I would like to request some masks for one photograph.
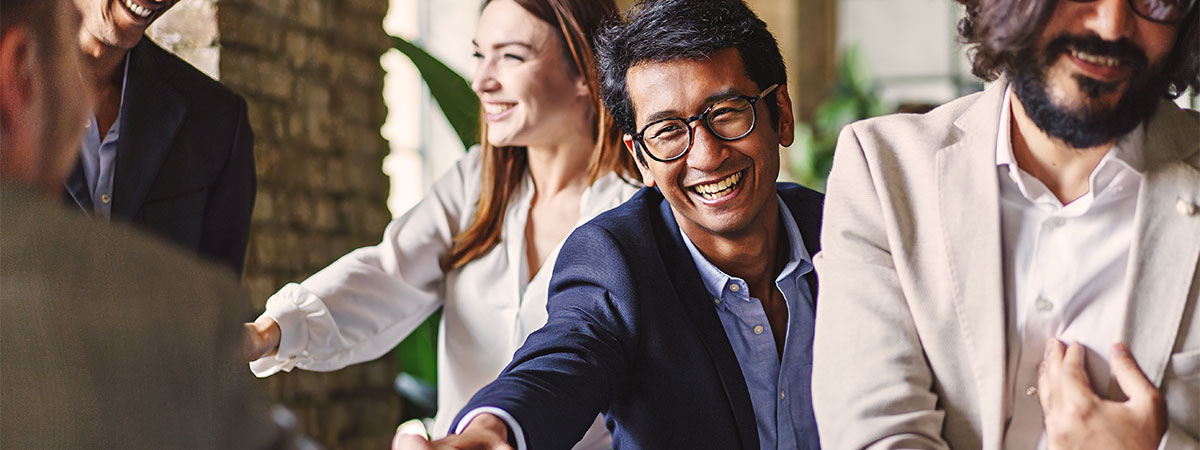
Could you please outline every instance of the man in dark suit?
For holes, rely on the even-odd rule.
[[[236,449],[293,448],[292,437],[281,433],[234,356],[239,345],[239,324],[247,298],[229,274],[124,226],[95,223],[61,205],[62,182],[78,156],[80,126],[90,106],[90,96],[80,83],[79,11],[69,0],[4,0],[0,26],[0,209],[0,378],[0,445],[7,449]],[[241,302],[212,302],[211,298],[232,298]]]
[[[118,218],[132,222],[191,251],[221,264],[241,276],[255,194],[255,175],[252,148],[253,139],[243,99],[182,60],[165,51],[143,35],[146,28],[178,1],[174,0],[74,0],[83,12],[83,28],[79,40],[86,56],[83,77],[96,94],[96,102],[86,129],[78,164],[67,181],[67,197],[87,213],[101,219]]]
[[[816,449],[818,440],[810,402],[811,345],[817,284],[809,256],[817,251],[822,195],[792,184],[777,184],[780,146],[792,143],[793,121],[784,65],[776,44],[764,24],[739,0],[664,0],[636,5],[630,18],[604,32],[597,43],[605,101],[639,164],[647,187],[625,203],[577,229],[565,242],[551,282],[547,325],[531,335],[499,378],[477,394],[456,420],[454,435],[432,444],[410,436],[396,436],[396,448],[496,448],[510,445],[520,449],[567,448],[580,437],[597,412],[604,412],[616,448]]]

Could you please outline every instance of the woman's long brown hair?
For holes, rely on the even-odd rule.
[[[594,116],[591,126],[595,143],[588,169],[589,185],[610,170],[627,179],[636,179],[636,168],[631,157],[622,147],[620,134],[608,112],[601,103],[592,40],[606,21],[616,18],[617,10],[613,0],[514,0],[524,9],[555,28],[565,51],[565,56],[588,85]],[[505,212],[528,166],[528,159],[525,147],[496,147],[487,142],[487,123],[481,119],[482,163],[481,193],[475,214],[469,226],[452,240],[452,248],[442,263],[444,270],[456,269],[482,256],[499,243]]]

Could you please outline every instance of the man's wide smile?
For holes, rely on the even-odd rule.
[[[1067,53],[1067,57],[1083,75],[1104,82],[1114,82],[1126,77],[1129,72],[1129,68],[1119,57],[1099,55],[1071,48]]]
[[[722,200],[733,195],[739,189],[741,181],[743,180],[748,169],[743,169],[719,179],[707,182],[699,183],[688,187],[687,190],[703,199],[707,203]]]

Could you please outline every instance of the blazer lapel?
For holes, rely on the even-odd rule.
[[[659,250],[669,268],[667,272],[680,302],[696,332],[711,358],[722,382],[738,431],[743,449],[759,449],[756,420],[744,376],[708,293],[703,286],[699,273],[684,243],[669,204],[659,196],[660,206],[658,211],[660,220],[654,220],[655,232],[658,236]]]
[[[186,114],[187,104],[183,96],[164,83],[170,76],[168,69],[159,62],[160,52],[165,52],[144,36],[139,43],[130,53],[130,65],[122,111],[114,180],[112,213],[114,217],[132,218],[140,209],[176,134]]]
[[[1000,112],[1006,83],[1001,80],[981,96],[954,124],[963,132],[960,139],[939,150],[936,156],[939,212],[953,286],[954,304],[966,351],[980,398],[978,404],[984,448],[999,445],[1003,427],[1003,400],[1005,372],[1004,346],[1006,341],[1001,238],[1001,225],[998,178],[994,152]]]
[[[1195,156],[1200,150],[1200,135],[1197,131],[1195,119],[1180,111],[1172,104],[1164,102],[1147,126],[1144,150],[1145,164],[1135,217],[1135,239],[1132,247],[1126,284],[1129,301],[1123,335],[1141,369],[1156,386],[1160,384],[1177,336],[1187,301],[1187,295],[1194,279],[1200,254],[1200,214],[1187,210],[1187,205],[1200,203],[1200,171],[1185,162],[1185,158],[1200,159]],[[1114,382],[1111,392],[1115,398],[1122,398]]]
[[[86,214],[90,216],[94,210],[89,189],[87,185],[86,177],[84,173],[83,165],[81,160],[77,160],[74,168],[66,180],[65,184],[66,188],[65,193],[66,200],[72,201],[82,209]]]

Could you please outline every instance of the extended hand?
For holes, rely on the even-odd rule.
[[[1166,404],[1161,395],[1142,373],[1124,344],[1117,344],[1108,352],[1112,375],[1129,400],[1122,402],[1105,400],[1092,391],[1084,366],[1084,347],[1075,342],[1064,350],[1062,343],[1052,338],[1046,344],[1045,359],[1039,368],[1038,392],[1044,415],[1046,432],[1049,448],[1055,450],[1097,449],[1155,450],[1167,428]]]
[[[446,438],[431,442],[419,435],[397,433],[393,439],[392,450],[512,450],[507,441],[507,427],[503,421],[494,415],[484,413],[474,418],[468,425],[461,434],[447,436]]]
[[[264,316],[258,318],[254,323],[243,323],[243,343],[242,347],[243,359],[248,362],[256,360],[265,356],[273,355],[277,352],[281,333],[279,326],[273,319]]]

